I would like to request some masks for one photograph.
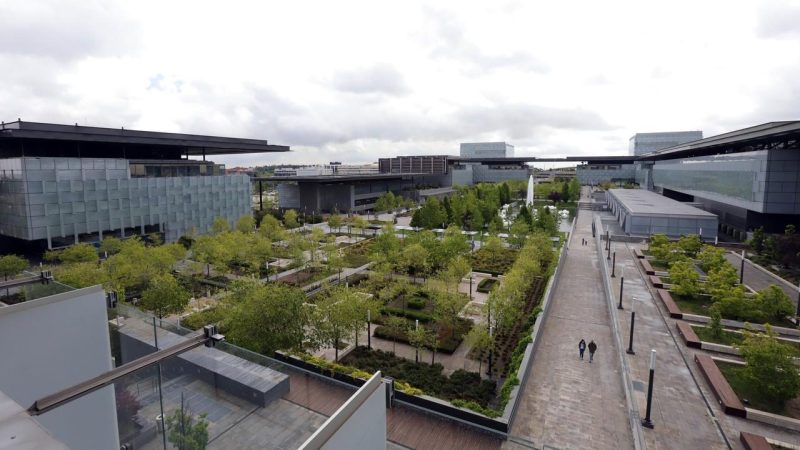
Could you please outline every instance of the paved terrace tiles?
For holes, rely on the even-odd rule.
[[[663,319],[655,299],[647,287],[644,274],[639,269],[633,250],[634,246],[616,242],[616,277],[611,279],[612,290],[618,302],[620,277],[624,266],[623,310],[618,315],[620,331],[625,345],[629,345],[630,316],[632,298],[636,297],[635,311],[636,315],[634,343],[635,355],[626,355],[634,388],[633,393],[642,419],[646,411],[646,397],[649,372],[650,350],[655,349],[657,353],[652,412],[651,417],[655,425],[654,430],[642,429],[647,449],[724,449],[728,448],[685,361],[678,346],[680,341],[673,340],[672,331],[676,325]],[[688,364],[695,364],[689,356]]]
[[[677,343],[673,343],[670,333],[675,334],[675,323],[681,320],[672,319],[661,302],[651,303],[655,293],[648,289],[636,268],[632,253],[633,248],[644,248],[643,244],[627,244],[628,250],[620,245],[617,250],[618,271],[623,263],[625,270],[624,304],[626,309],[621,316],[624,320],[620,330],[628,330],[630,297],[647,299],[636,305],[636,338],[635,344],[636,356],[628,357],[634,372],[632,378],[643,382],[644,392],[637,390],[640,412],[644,412],[647,378],[645,357],[651,347],[656,348],[658,356],[656,366],[653,410],[654,430],[645,430],[648,448],[727,448],[720,445],[721,437],[715,438],[708,426],[713,424],[709,414],[705,419],[701,413],[705,406],[699,392],[704,394],[732,447],[736,449],[742,448],[739,442],[739,431],[746,431],[800,446],[800,433],[783,429],[725,414],[694,363],[694,357],[697,353],[716,355],[705,351],[686,347],[676,334]],[[619,278],[614,278],[612,284],[618,296]],[[700,392],[690,378],[689,369],[699,384]],[[665,321],[669,330],[659,327],[651,328]],[[684,355],[689,364],[687,368],[680,356],[677,352]],[[653,314],[660,313],[665,319],[654,318]],[[652,447],[653,435],[659,440]],[[705,430],[705,445],[700,430]],[[678,426],[687,427],[676,432]],[[746,268],[745,281],[748,273]]]
[[[533,364],[532,371],[520,397],[520,405],[511,429],[512,438],[503,446],[509,449],[524,448],[518,441],[532,443],[537,449],[546,446],[567,449],[633,449],[633,441],[623,388],[618,357],[600,277],[597,254],[593,241],[587,246],[581,246],[581,238],[591,239],[591,212],[580,210],[560,277],[555,287],[553,302]],[[588,363],[588,350],[583,361],[579,360],[577,345],[581,338],[588,342],[593,339],[599,346],[593,363]]]

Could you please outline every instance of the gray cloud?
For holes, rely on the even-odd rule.
[[[334,76],[332,82],[332,86],[336,89],[340,91],[362,94],[374,94],[403,95],[410,91],[402,74],[395,68],[387,64],[377,64],[373,66],[357,70],[337,72]]]
[[[475,73],[488,71],[493,69],[512,68],[519,70],[542,73],[548,72],[550,68],[535,56],[527,52],[521,51],[513,51],[509,53],[491,53],[483,51],[480,47],[466,37],[463,29],[456,21],[452,15],[439,10],[427,9],[427,15],[430,20],[434,33],[435,39],[432,56],[439,58],[444,58],[456,60],[466,64],[469,71]]]
[[[613,128],[595,112],[579,109],[554,108],[528,104],[508,104],[491,107],[477,107],[465,109],[458,113],[459,122],[467,130],[474,130],[479,132],[498,132],[503,133],[514,139],[521,139],[535,136],[543,127],[574,130],[605,130]]]
[[[796,2],[778,1],[773,1],[762,4],[758,11],[757,33],[760,37],[781,39],[779,38],[795,38],[800,37],[800,4]]]
[[[0,53],[52,58],[61,61],[69,61],[88,56],[113,56],[130,54],[137,48],[140,35],[139,27],[108,2],[64,2],[52,0],[34,2],[21,0],[18,5],[6,5],[5,13],[0,14]],[[13,14],[8,14],[9,10],[13,10]]]

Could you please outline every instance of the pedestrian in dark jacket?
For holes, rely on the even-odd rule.
[[[593,356],[597,349],[597,345],[596,344],[592,339],[588,345],[588,348],[590,356],[590,364],[593,360]]]
[[[586,347],[586,343],[584,339],[581,339],[578,345],[579,352],[579,356],[581,360],[583,360]]]

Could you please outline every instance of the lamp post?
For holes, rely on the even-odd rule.
[[[607,260],[610,260],[611,258],[611,250],[610,237],[607,232],[607,239],[609,239],[607,249]]]
[[[745,250],[742,250],[741,259],[742,259],[741,263],[740,272],[740,284],[743,284],[743,278],[745,263]]]
[[[473,277],[471,272],[470,271],[469,280],[469,289],[470,301],[474,300],[473,299]]]
[[[798,295],[796,311],[796,323],[799,327],[800,325],[800,284],[798,284]]]
[[[620,279],[620,289],[619,300],[618,309],[623,309],[622,301],[623,299],[624,279],[624,266],[623,266]]]
[[[368,341],[368,349],[372,350],[371,349],[371,312],[368,308],[367,313],[367,321]]]
[[[616,252],[614,251],[612,255],[612,270],[611,277],[614,278],[615,276],[615,260]]]
[[[643,426],[648,428],[653,429],[654,425],[651,419],[652,396],[653,394],[654,369],[656,357],[656,350],[651,350],[651,355],[649,371],[649,378],[647,398],[646,415],[645,419],[641,422]]]
[[[630,326],[629,345],[628,350],[627,348],[626,353],[631,355],[635,355],[635,351],[633,349],[634,328],[635,326],[635,309],[636,297],[633,297],[631,304],[631,322]]]

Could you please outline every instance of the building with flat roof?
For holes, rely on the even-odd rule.
[[[665,234],[671,237],[676,237],[689,234],[697,234],[706,240],[713,240],[717,235],[718,223],[716,215],[692,206],[643,189],[612,189],[607,191],[607,201],[611,212],[615,215],[620,226],[627,234],[647,236],[654,234]]]
[[[266,140],[233,138],[53,124],[18,121],[0,124],[0,237],[28,245],[32,242],[51,248],[78,242],[102,240],[103,235],[124,236],[157,232],[162,233],[166,241],[174,241],[189,231],[207,232],[215,217],[224,217],[231,222],[251,212],[250,177],[243,174],[226,175],[224,167],[205,160],[207,156],[245,153],[289,151],[289,147],[269,144]]]
[[[698,130],[698,131],[657,132],[649,133],[636,133],[629,141],[629,155],[640,155],[662,149],[671,147],[688,142],[696,141],[703,138],[703,132]]]
[[[505,142],[480,142],[476,143],[460,143],[460,157],[483,158],[503,158],[514,157],[514,146]]]

